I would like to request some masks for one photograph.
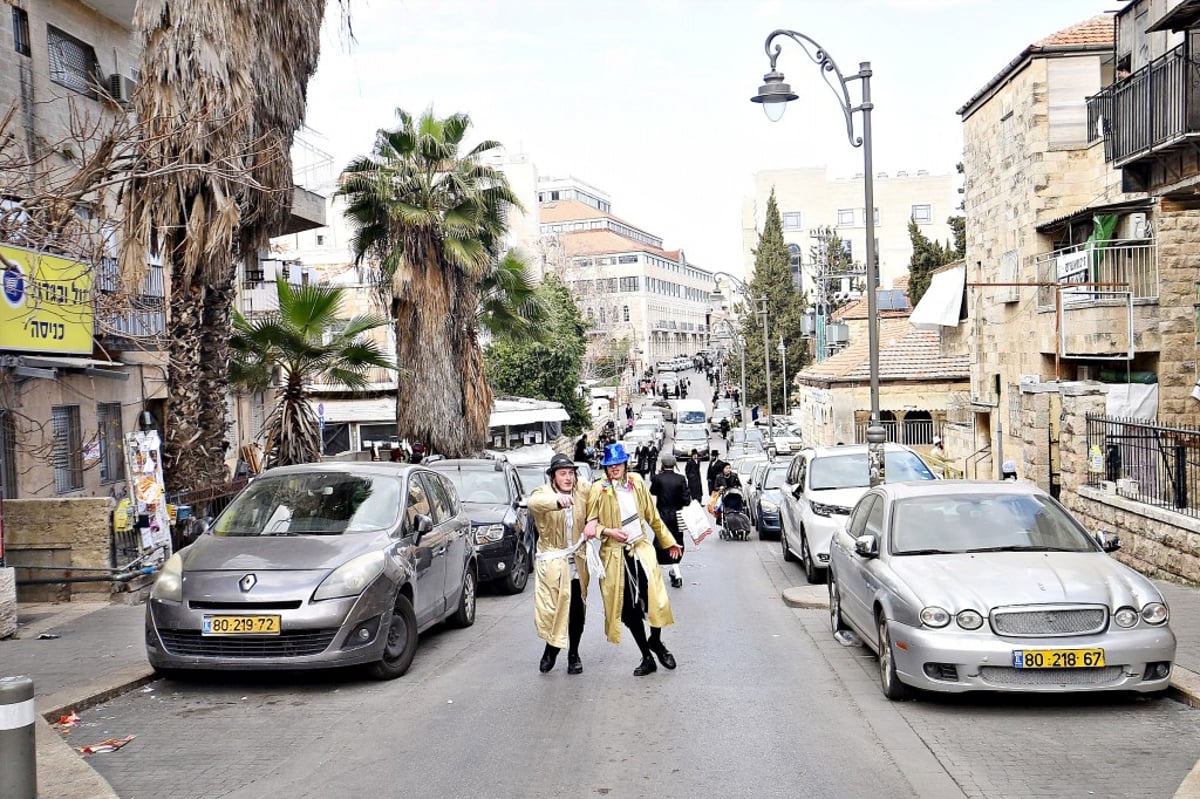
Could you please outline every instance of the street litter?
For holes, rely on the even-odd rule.
[[[42,633],[37,636],[37,640],[52,640],[61,638],[60,634],[50,633]]]
[[[69,729],[79,725],[79,719],[73,710],[67,715],[63,715],[58,720],[52,724],[54,728],[64,733],[69,732]]]
[[[76,747],[79,752],[84,755],[107,752],[113,752],[123,747],[135,738],[135,735],[130,735],[120,739],[114,738],[108,739],[98,744],[80,747]]]
[[[842,645],[847,647],[854,646],[862,646],[861,640],[857,634],[849,630],[840,630],[834,634],[834,638]]]

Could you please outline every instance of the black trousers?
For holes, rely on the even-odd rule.
[[[580,580],[574,577],[571,582],[571,596],[568,621],[569,645],[568,654],[577,656],[579,643],[584,629],[586,608],[582,593]]]
[[[660,628],[651,627],[649,641],[647,639],[644,621],[648,610],[648,591],[647,576],[639,561],[626,552],[624,558],[624,566],[626,570],[621,618],[623,623],[629,630],[643,657],[650,657],[651,647],[659,645],[660,637]]]

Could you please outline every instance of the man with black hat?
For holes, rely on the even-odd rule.
[[[599,582],[605,610],[606,638],[615,645],[620,643],[622,622],[629,630],[641,652],[642,660],[633,672],[636,677],[657,671],[654,654],[666,669],[674,669],[677,661],[661,641],[661,628],[674,622],[651,536],[673,557],[680,557],[683,551],[662,520],[644,481],[628,471],[629,456],[620,442],[606,446],[601,466],[605,469],[605,478],[592,484],[587,503],[588,532],[601,538],[600,560],[605,571]],[[644,621],[648,615],[651,634],[647,640]]]
[[[691,499],[687,480],[675,471],[676,463],[674,456],[668,452],[661,457],[661,470],[651,480],[650,493],[655,496],[658,513],[680,547],[680,556],[672,557],[667,551],[656,543],[655,548],[659,566],[670,565],[670,580],[672,587],[679,588],[683,585],[680,569],[680,563],[685,543],[679,524],[679,512],[689,504]]]
[[[547,642],[539,666],[541,673],[549,672],[555,664],[558,653],[568,644],[568,674],[582,674],[583,668],[578,649],[585,622],[585,603],[589,578],[585,549],[585,507],[590,486],[578,484],[576,464],[565,455],[555,454],[547,470],[549,482],[534,489],[527,503],[538,532],[535,562],[535,625],[539,637]]]

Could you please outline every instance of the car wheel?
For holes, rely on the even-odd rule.
[[[397,597],[392,613],[385,619],[384,635],[386,636],[382,659],[371,665],[370,672],[376,679],[387,680],[398,678],[407,671],[415,655],[418,639],[418,632],[415,614],[410,600],[402,594]]]
[[[817,566],[815,559],[812,555],[810,549],[806,536],[801,534],[801,559],[806,579],[809,584],[819,584],[824,581],[824,570]]]
[[[464,628],[471,626],[475,621],[477,601],[477,582],[474,570],[469,567],[464,575],[463,585],[457,610],[450,620],[453,626]]]
[[[910,688],[900,681],[897,674],[894,661],[894,654],[888,626],[886,618],[881,615],[878,622],[878,658],[881,689],[886,698],[895,701],[906,699],[910,694]]]
[[[531,568],[530,564],[531,554],[523,550],[519,550],[518,557],[514,558],[513,564],[505,579],[503,587],[506,593],[515,594],[523,592],[528,582]]]
[[[828,586],[830,622],[831,632],[835,634],[847,630],[848,628],[842,617],[840,605],[840,587],[837,583],[835,576],[831,570],[829,574]]]
[[[780,539],[782,555],[785,562],[794,562],[796,559],[794,555],[789,548],[786,534],[783,530],[781,525]]]

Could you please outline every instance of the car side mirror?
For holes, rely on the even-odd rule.
[[[419,542],[422,536],[433,530],[433,520],[429,515],[417,513],[413,518],[411,527],[416,542]]]
[[[213,521],[213,517],[206,517],[203,519],[192,517],[183,528],[177,548],[182,548],[193,543],[210,529]]]
[[[798,483],[792,490],[791,492],[794,498],[798,500],[802,497],[802,491],[801,487]]]
[[[1113,533],[1105,531],[1095,533],[1095,537],[1104,552],[1109,553],[1119,550],[1121,545],[1119,537]]]
[[[854,547],[856,554],[864,558],[874,558],[878,556],[878,539],[872,535],[864,535],[856,538]]]

